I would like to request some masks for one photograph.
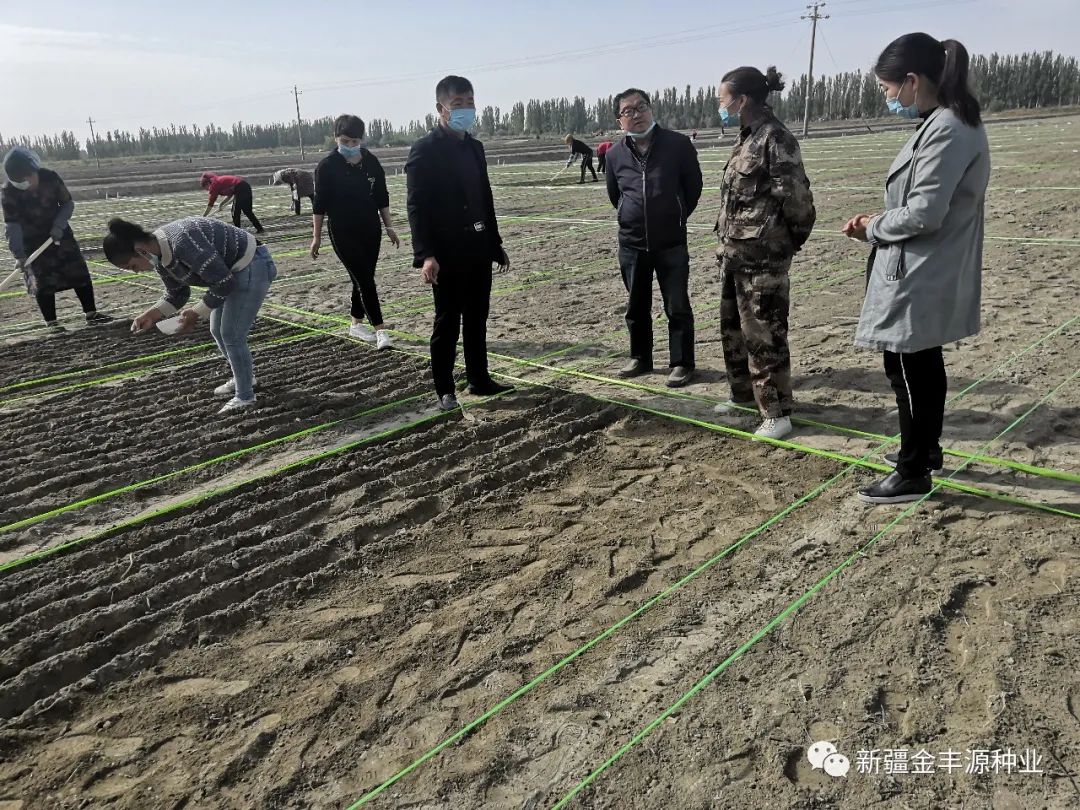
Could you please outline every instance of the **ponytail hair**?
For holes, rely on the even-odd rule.
[[[779,92],[784,89],[785,83],[781,74],[776,70],[775,66],[768,67],[765,73],[754,67],[743,66],[730,71],[722,77],[721,83],[729,86],[733,95],[746,95],[759,105],[764,105],[769,95],[774,92]]]
[[[981,107],[968,86],[969,56],[965,47],[958,40],[939,41],[925,33],[912,33],[897,38],[882,51],[875,65],[874,72],[877,77],[892,82],[903,82],[908,74],[924,76],[936,84],[940,101],[971,127],[978,126],[981,121]]]
[[[139,225],[132,223],[120,218],[114,218],[109,221],[108,226],[109,233],[104,237],[103,247],[106,258],[115,266],[122,267],[136,254],[135,248],[136,244],[153,239],[153,235],[145,230]]]

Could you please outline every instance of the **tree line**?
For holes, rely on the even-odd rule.
[[[84,155],[100,158],[218,153],[246,150],[297,150],[301,136],[305,145],[315,151],[332,146],[332,116],[304,121],[299,129],[295,121],[264,124],[235,123],[227,131],[213,124],[142,128],[135,132],[120,130],[105,131],[81,144],[73,132],[0,140],[1,149],[17,144],[29,145],[46,159],[78,159]],[[972,56],[970,85],[986,111],[1080,105],[1080,64],[1077,59],[1048,51],[1009,55]],[[487,105],[478,111],[477,131],[482,136],[534,136],[571,133],[587,135],[617,129],[613,95],[591,102],[577,96],[515,103],[509,110]],[[809,80],[805,73],[789,84],[785,91],[770,98],[770,103],[781,120],[800,121],[809,94],[811,119],[818,122],[878,118],[888,115],[884,97],[872,72],[851,71]],[[682,92],[673,87],[651,93],[654,116],[667,127],[680,129],[720,127],[715,87],[700,87],[694,92],[688,84]],[[399,127],[385,119],[367,119],[367,143],[372,146],[408,145],[437,125],[433,113]]]

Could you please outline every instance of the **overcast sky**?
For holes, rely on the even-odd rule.
[[[0,135],[51,133],[67,128],[86,138],[91,114],[99,130],[183,123],[280,121],[295,117],[291,87],[297,83],[304,118],[348,112],[402,123],[433,110],[433,83],[448,72],[464,73],[476,84],[478,104],[501,105],[505,111],[518,98],[584,95],[590,102],[633,84],[647,88],[713,84],[732,66],[774,64],[793,78],[807,69],[810,23],[799,19],[806,10],[804,3],[715,0],[572,0],[482,2],[413,0],[401,2],[261,1],[255,4],[197,0],[169,4],[132,0],[51,0],[47,3],[0,0],[0,75],[4,76]],[[820,23],[815,74],[867,68],[882,47],[899,34],[922,30],[940,38],[958,38],[974,53],[1013,53],[1037,49],[1080,55],[1080,0],[835,0],[821,10],[832,17]]]

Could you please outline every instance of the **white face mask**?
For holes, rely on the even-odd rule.
[[[30,180],[18,181],[10,180],[9,178],[8,182],[13,188],[24,191],[29,189],[31,182]]]

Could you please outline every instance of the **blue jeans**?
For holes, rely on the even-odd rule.
[[[210,331],[220,350],[229,363],[235,384],[235,397],[242,400],[254,400],[253,384],[254,380],[253,364],[248,341],[248,336],[272,282],[276,277],[278,271],[266,246],[259,246],[251,263],[244,269],[234,274],[234,286],[222,305],[211,312]]]

